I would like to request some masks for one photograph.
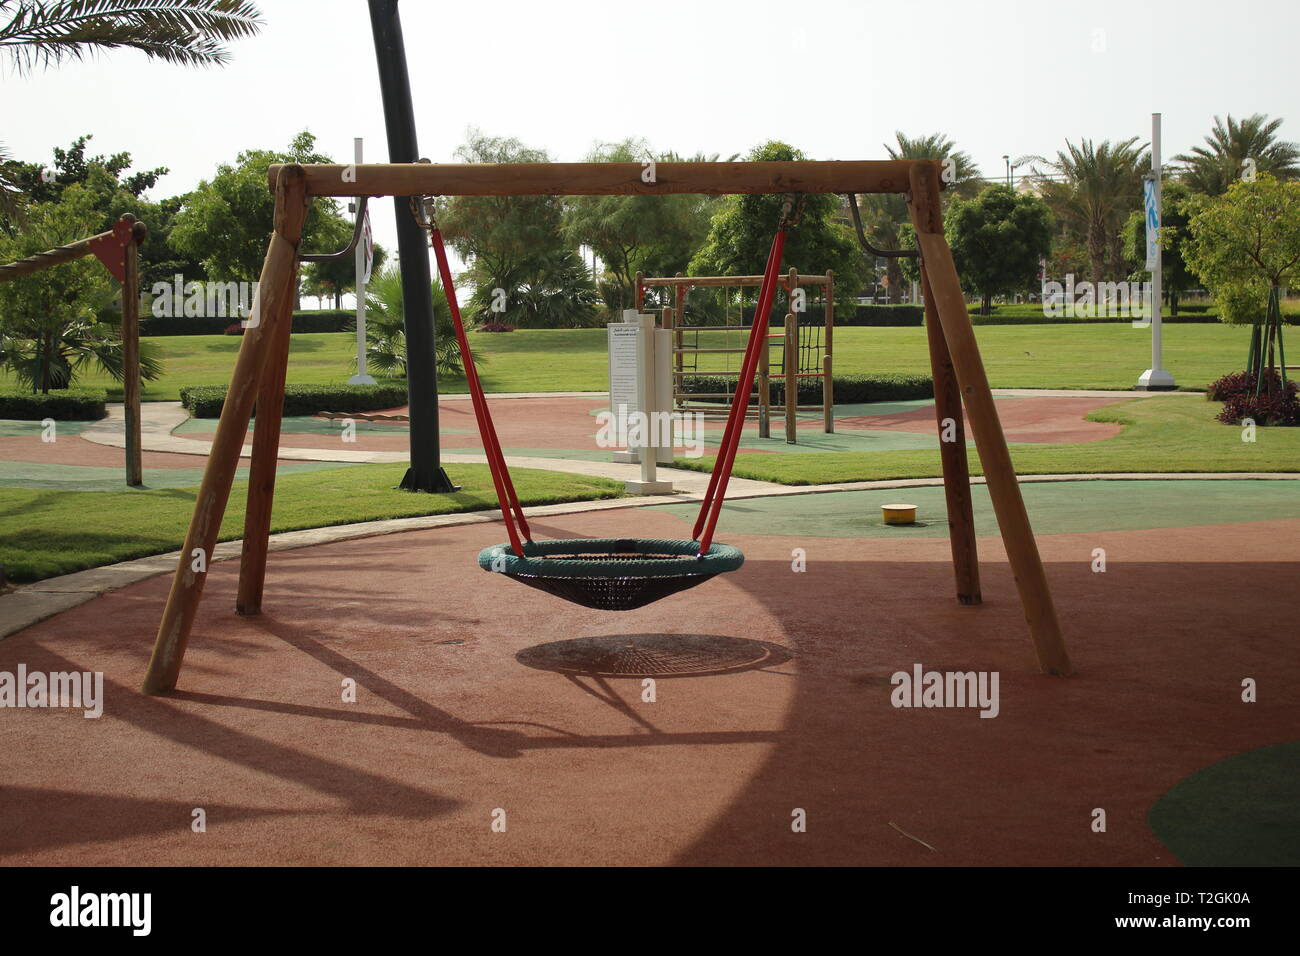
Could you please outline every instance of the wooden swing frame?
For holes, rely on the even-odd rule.
[[[665,163],[272,165],[267,180],[275,195],[274,228],[260,277],[259,290],[243,339],[143,685],[145,694],[165,693],[176,686],[254,406],[261,412],[254,434],[237,601],[238,614],[259,615],[263,596],[293,305],[303,225],[312,197],[704,194],[905,193],[920,249],[928,335],[940,429],[955,427],[955,440],[940,445],[958,601],[967,605],[981,602],[962,408],[964,404],[1041,670],[1058,676],[1072,673],[1054,604],[942,226],[940,161],[891,160],[887,161]]]

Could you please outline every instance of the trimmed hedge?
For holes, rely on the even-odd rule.
[[[904,327],[911,326],[918,327],[923,324],[924,310],[922,306],[916,305],[857,305],[854,316],[846,317],[837,314],[835,320],[836,326],[881,327]]]
[[[141,336],[205,335],[225,334],[231,324],[240,322],[238,317],[149,317],[141,317]],[[294,311],[292,323],[292,333],[326,333],[355,331],[355,312],[347,310]]]
[[[75,421],[99,420],[107,416],[106,405],[107,395],[104,389],[82,388],[69,388],[44,394],[14,389],[0,390],[0,419],[29,420],[43,420],[47,418],[56,420]]]
[[[349,413],[381,410],[406,405],[408,397],[405,383],[369,385],[286,385],[283,412],[285,416],[310,416],[325,411]],[[182,403],[194,418],[214,418],[220,415],[228,386],[186,386],[179,390]]]
[[[849,375],[833,377],[833,397],[836,405],[910,400],[932,398],[934,394],[932,381],[929,376],[898,373],[875,375]],[[684,379],[684,390],[688,393],[720,393],[734,388],[735,377],[713,376],[692,376]],[[800,404],[820,404],[822,399],[822,384],[820,379],[801,379],[798,388],[798,400]],[[772,402],[782,403],[784,395],[784,382],[775,377],[770,380]]]

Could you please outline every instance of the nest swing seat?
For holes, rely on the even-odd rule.
[[[563,539],[523,544],[523,556],[516,555],[508,542],[482,549],[477,559],[480,567],[584,607],[610,611],[623,611],[643,607],[660,599],[697,586],[721,573],[737,570],[745,561],[739,548],[715,542],[701,555],[699,542],[668,539]]]

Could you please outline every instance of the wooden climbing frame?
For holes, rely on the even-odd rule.
[[[758,371],[758,403],[752,412],[757,418],[760,438],[770,438],[770,418],[775,412],[784,418],[786,443],[797,444],[797,410],[821,412],[824,432],[833,433],[833,387],[834,273],[801,274],[793,267],[779,281],[789,300],[796,289],[807,287],[820,290],[823,297],[823,324],[800,323],[798,312],[788,311],[781,331],[769,333]],[[684,343],[685,333],[743,330],[743,289],[762,285],[763,276],[697,276],[647,277],[638,272],[635,279],[635,302],[639,310],[649,289],[672,289],[673,305],[661,309],[661,327],[673,331],[673,398],[675,410],[726,416],[735,390],[703,394],[687,387],[687,378],[739,375],[736,370],[686,368],[686,359],[709,353],[744,353],[744,348],[698,348]],[[692,288],[742,289],[742,321],[739,326],[685,325],[686,296]],[[778,339],[782,347],[780,372],[774,377],[782,384],[782,404],[772,405],[770,344]],[[821,379],[821,403],[798,405],[798,381],[807,378]],[[820,344],[804,348],[802,336],[820,335]],[[805,367],[804,352],[810,353],[812,367]],[[785,399],[795,396],[793,405]]]

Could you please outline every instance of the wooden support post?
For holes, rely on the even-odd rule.
[[[300,236],[307,209],[305,182],[301,166],[283,166],[276,193],[275,226],[262,271],[250,323],[244,335],[186,537],[142,688],[146,694],[157,694],[172,689],[176,683],[201,596],[268,354],[272,350],[281,318],[287,314],[284,298],[292,299]]]
[[[921,282],[925,301],[925,319],[935,396],[935,412],[940,441],[940,454],[943,472],[950,541],[958,602],[964,605],[977,605],[981,603],[978,560],[961,395],[924,265]]]
[[[828,269],[824,289],[825,298],[824,329],[823,388],[824,433],[830,434],[834,432],[833,408],[834,404],[833,389],[833,358],[834,300],[834,272]]]
[[[674,332],[672,340],[673,354],[673,394],[675,400],[684,380],[681,374],[684,369],[684,355],[682,351],[684,339],[681,327],[684,322],[684,304],[686,292],[685,287],[680,285],[674,288],[675,309],[674,314]]]
[[[139,487],[143,485],[141,431],[141,396],[139,330],[140,285],[139,280],[139,248],[147,233],[146,227],[129,214],[122,217],[131,227],[131,238],[123,248],[122,313],[121,336],[123,351],[123,380],[125,431],[125,460],[126,482],[128,486]]]
[[[272,340],[268,340],[269,352],[257,396],[253,441],[236,609],[240,615],[260,615],[266,571],[288,360],[291,342],[291,330],[294,296],[290,294],[281,300],[281,311]],[[296,288],[298,264],[295,260],[290,289]]]
[[[990,495],[1041,669],[1048,674],[1069,675],[1072,671],[1047,579],[1040,557],[966,307],[955,264],[943,234],[939,205],[938,170],[934,167],[917,166],[912,172],[909,208],[943,332],[984,471]]]
[[[798,388],[798,327],[796,315],[792,312],[786,314],[785,323],[784,354],[785,360],[785,399],[784,403],[786,442],[790,444],[797,444],[796,428],[797,424]]]

